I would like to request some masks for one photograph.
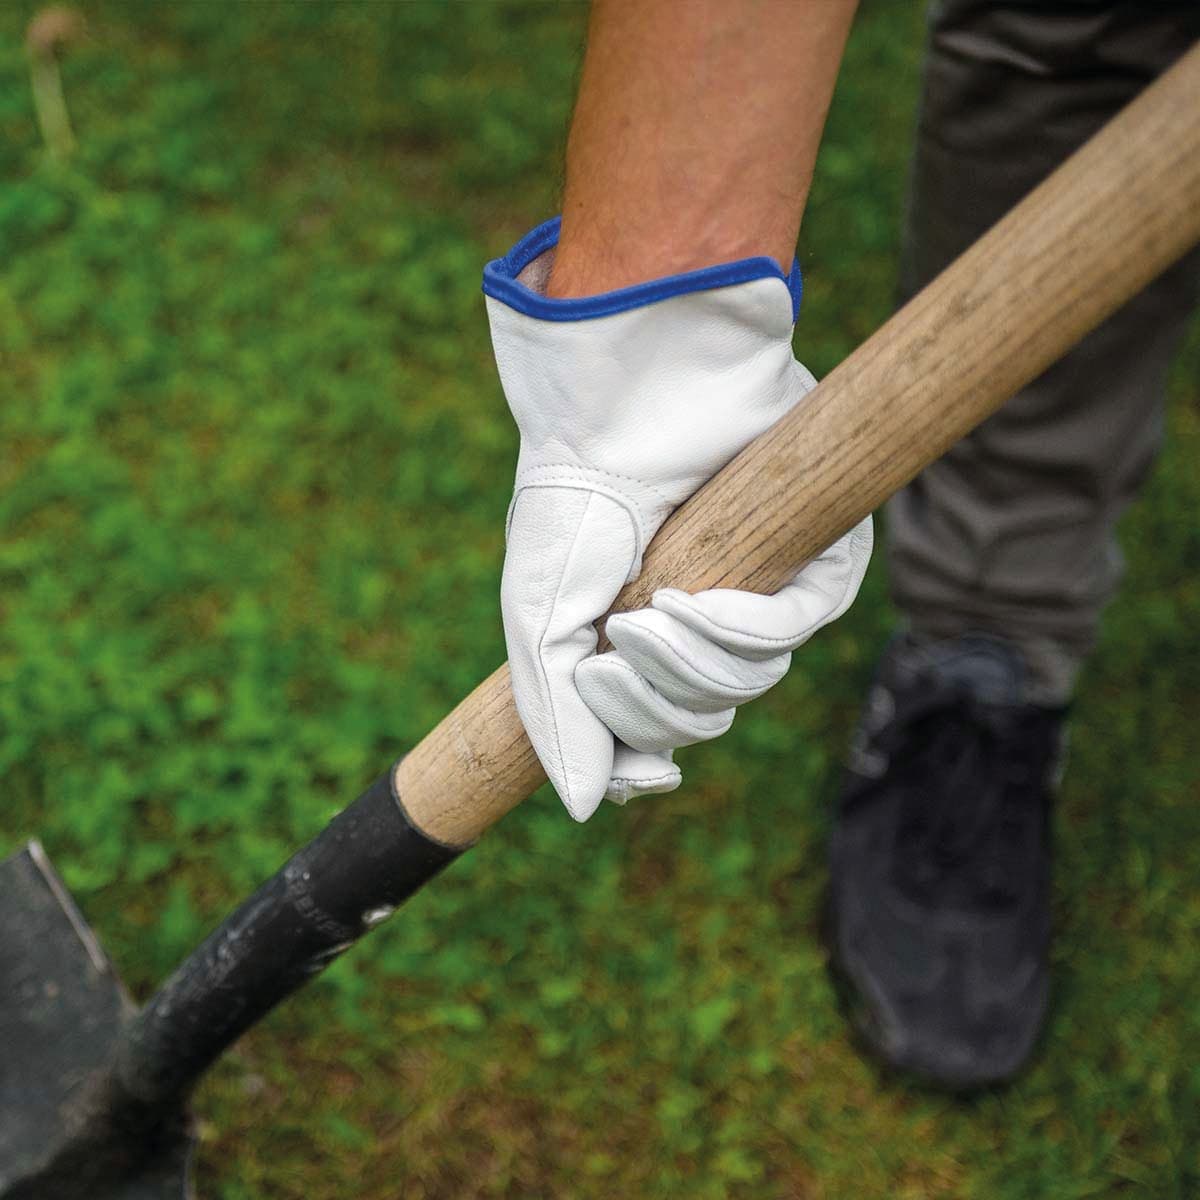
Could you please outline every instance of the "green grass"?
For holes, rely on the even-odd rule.
[[[0,7],[0,841],[40,833],[137,995],[144,995],[195,939],[503,657],[496,588],[516,440],[491,365],[478,282],[483,262],[553,210],[585,11],[577,5],[95,3],[63,73],[80,149],[65,167],[44,160],[20,44],[30,5]],[[1200,663],[1200,338],[1194,337],[1174,378],[1169,451],[1125,532],[1131,572],[1082,687],[1059,825],[1057,993],[1045,1054],[1013,1089],[963,1104],[880,1080],[854,1053],[834,1004],[815,930],[836,764],[890,615],[878,562],[853,613],[803,651],[796,670],[716,744],[684,754],[685,789],[574,825],[543,791],[369,940],[242,1042],[201,1089],[200,1194],[224,1200],[461,1200],[468,1197],[909,1198],[1188,1197],[1200,1193],[1200,893],[1200,746],[1195,721]],[[797,345],[814,370],[828,371],[887,316],[921,39],[916,5],[867,5],[851,46],[802,241],[808,289]]]

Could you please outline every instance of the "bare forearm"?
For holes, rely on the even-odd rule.
[[[828,106],[857,0],[595,0],[578,101],[569,137],[562,232],[547,292],[555,296],[586,295],[747,256],[769,255],[786,269],[792,258]]]

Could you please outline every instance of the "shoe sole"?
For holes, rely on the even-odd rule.
[[[826,886],[821,903],[818,927],[820,940],[826,952],[826,968],[833,987],[838,1008],[849,1026],[852,1044],[889,1080],[910,1087],[966,1098],[1001,1091],[1013,1083],[1029,1066],[1040,1050],[1047,1022],[1043,1021],[1041,1030],[1029,1054],[1014,1069],[983,1078],[968,1079],[937,1075],[896,1061],[888,1051],[883,1033],[853,980],[841,963],[836,936],[836,908],[831,888]]]

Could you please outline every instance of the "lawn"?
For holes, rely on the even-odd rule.
[[[503,658],[497,586],[516,441],[491,362],[479,283],[483,263],[553,211],[586,10],[572,3],[84,3],[88,29],[65,59],[62,79],[78,147],[66,163],[47,159],[35,121],[22,33],[34,6],[14,0],[0,9],[0,851],[39,833],[135,993],[142,998],[198,937]],[[715,744],[683,753],[684,788],[573,824],[544,789],[362,945],[240,1043],[199,1091],[203,1200],[564,1200],[568,1198],[1057,1200],[1200,1196],[1200,743],[1195,720],[1200,667],[1200,329],[1173,375],[1169,450],[1123,533],[1130,567],[1074,711],[1072,759],[1058,813],[1056,994],[1043,1054],[1015,1087],[963,1103],[884,1080],[856,1055],[836,1006],[817,933],[830,807],[855,707],[892,620],[879,561],[855,610],[799,654],[797,669]],[[801,241],[807,291],[796,346],[817,373],[828,371],[888,316],[922,36],[917,5],[867,3],[852,40]]]

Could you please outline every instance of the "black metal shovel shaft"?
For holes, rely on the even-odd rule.
[[[220,1053],[279,1002],[306,983],[455,858],[459,851],[430,840],[407,820],[394,788],[395,771],[390,769],[216,928],[168,979],[126,1028],[118,1052],[114,1076],[121,1092],[136,1103],[149,1106],[169,1105],[183,1096]]]
[[[187,1200],[194,1131],[187,1109],[188,1092],[219,1054],[280,1001],[307,982],[452,860],[457,853],[414,828],[395,792],[394,768],[359,797],[240,906],[186,959],[139,1013],[38,843],[0,863],[0,1103],[0,1200]]]

